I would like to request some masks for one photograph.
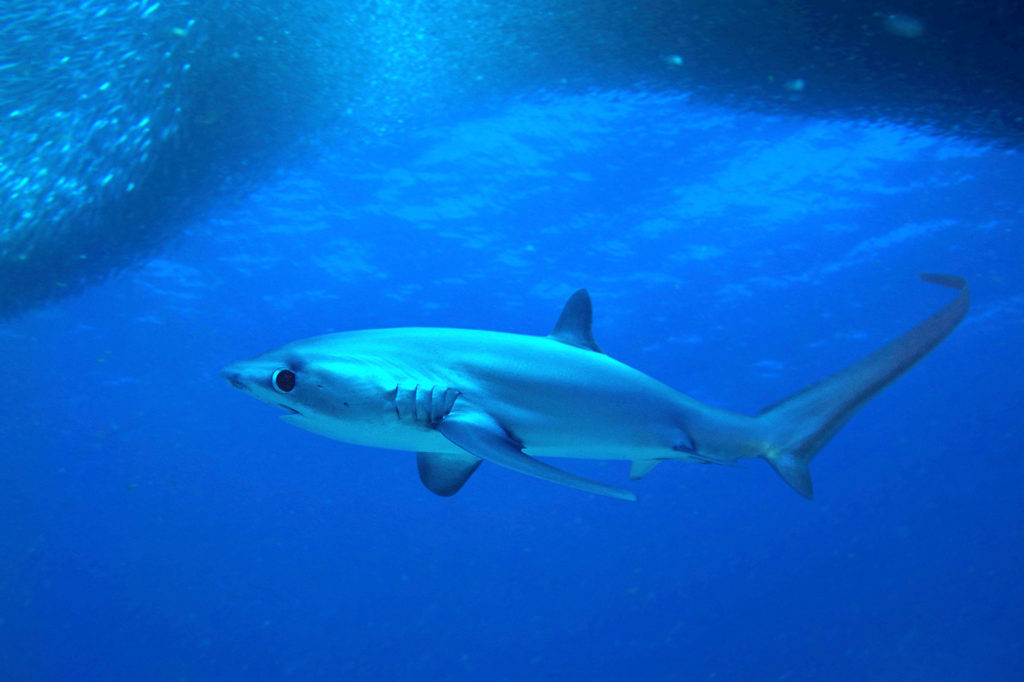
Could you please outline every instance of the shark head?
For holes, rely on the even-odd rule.
[[[393,420],[394,411],[393,400],[395,384],[366,357],[334,352],[316,339],[293,343],[227,366],[221,370],[221,376],[234,387],[264,402],[281,408],[287,413],[281,418],[298,427],[348,442],[367,443],[383,424]]]

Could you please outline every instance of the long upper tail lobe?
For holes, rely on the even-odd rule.
[[[800,494],[809,499],[814,495],[809,469],[809,462],[858,409],[932,350],[956,328],[968,311],[970,299],[968,283],[964,278],[952,275],[922,273],[921,280],[960,290],[959,294],[936,313],[891,342],[844,369],[807,387],[785,399],[762,410],[756,418],[762,428],[758,429],[766,443],[763,456],[781,477]]]

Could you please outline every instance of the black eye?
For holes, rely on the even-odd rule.
[[[277,369],[272,376],[272,383],[275,389],[281,393],[288,393],[294,389],[296,382],[296,377],[294,373],[287,369]]]

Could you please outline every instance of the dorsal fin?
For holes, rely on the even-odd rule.
[[[552,332],[549,337],[566,344],[603,353],[593,337],[592,328],[592,306],[590,297],[586,289],[580,289],[569,298]]]

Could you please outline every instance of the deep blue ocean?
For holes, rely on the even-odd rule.
[[[572,88],[540,77],[438,103],[421,71],[392,72],[423,87],[400,122],[382,107],[364,128],[326,116],[295,134],[288,154],[253,156],[243,144],[230,147],[235,159],[259,158],[258,168],[225,161],[223,173],[242,180],[190,188],[203,205],[175,215],[175,229],[126,261],[116,236],[90,246],[122,263],[110,276],[0,321],[0,436],[0,680],[206,680],[655,680],[1018,681],[1024,678],[1024,362],[1024,159],[1016,145],[886,119],[757,109],[617,75]],[[972,283],[972,311],[943,344],[855,415],[812,463],[816,500],[802,500],[762,461],[740,468],[667,462],[633,483],[627,462],[551,461],[561,467],[636,492],[636,504],[594,496],[487,464],[452,498],[435,497],[419,481],[414,454],[347,445],[289,426],[274,408],[235,391],[218,375],[222,366],[287,342],[332,331],[432,325],[548,335],[570,293],[585,286],[594,301],[594,335],[606,353],[703,402],[750,414],[866,355],[939,309],[953,294],[917,280],[920,271],[961,274]],[[65,286],[63,273],[41,267],[32,274],[51,289]],[[433,60],[465,48],[433,43]],[[97,2],[62,9],[95,14]],[[123,5],[159,18],[145,2]],[[144,189],[160,207],[159,182]],[[365,93],[395,84],[368,80]],[[198,154],[182,144],[177,160]]]

